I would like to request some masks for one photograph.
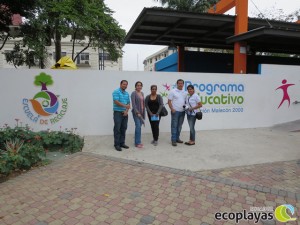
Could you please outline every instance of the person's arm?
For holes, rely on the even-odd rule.
[[[129,95],[128,93],[127,103],[126,106],[125,104],[126,108],[123,114],[125,116],[129,115],[128,114],[128,112],[130,108],[130,100]]]
[[[172,102],[169,98],[168,100],[168,104],[171,111],[173,113],[176,111],[173,107]]]
[[[122,107],[126,108],[128,110],[130,108],[130,104],[124,104],[118,101],[119,100],[114,100],[114,103],[119,106]]]
[[[151,117],[153,115],[148,105],[150,97],[150,95],[148,95],[147,97],[146,95],[145,103],[145,107],[147,111],[147,112]]]
[[[118,106],[126,108],[130,108],[130,104],[129,106],[120,102],[119,100],[120,98],[119,93],[116,91],[114,91],[112,95],[113,95],[113,102]]]
[[[172,90],[169,94],[168,99],[168,104],[171,111],[173,113],[176,111],[173,107],[172,102],[173,94]]]
[[[198,109],[202,107],[202,103],[200,102],[198,102],[196,106],[191,109]]]
[[[131,98],[133,112],[138,116],[142,116],[141,115],[137,108],[136,101],[137,95],[135,91],[133,93],[132,91]]]
[[[197,97],[196,98],[197,105],[191,108],[191,111],[197,109],[201,108],[202,106],[202,102],[200,100],[199,96]]]
[[[156,114],[159,115],[164,105],[162,96],[161,95],[157,95],[158,97],[159,106],[158,110]]]

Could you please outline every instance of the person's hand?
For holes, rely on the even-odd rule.
[[[173,107],[171,110],[172,113],[175,113],[176,111]]]
[[[124,111],[123,116],[127,116],[128,115],[128,111]]]
[[[128,104],[126,105],[125,106],[126,109],[130,109],[130,105]]]
[[[139,113],[136,114],[138,115],[136,116],[141,117],[141,114]]]
[[[191,112],[193,111],[193,108],[191,108],[187,109]]]

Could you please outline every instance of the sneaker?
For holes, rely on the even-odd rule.
[[[152,139],[151,144],[154,144],[156,142],[153,140]]]
[[[179,139],[175,142],[179,143],[183,143],[183,141]]]
[[[176,142],[172,142],[172,146],[177,146],[177,143]]]
[[[154,141],[153,145],[156,146],[158,145],[158,141]]]

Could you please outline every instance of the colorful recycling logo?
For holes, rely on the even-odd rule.
[[[49,86],[53,84],[53,80],[51,76],[43,72],[35,76],[34,84],[41,87],[40,91],[34,95],[32,99],[23,98],[22,102],[23,104],[23,108],[24,112],[29,119],[33,122],[42,125],[51,125],[56,123],[60,121],[65,115],[68,109],[68,103],[67,98],[61,98],[60,95],[57,95],[53,92],[49,90]]]
[[[57,96],[51,92],[50,91],[42,90],[42,91],[37,93],[30,101],[32,104],[32,106],[36,113],[42,116],[49,116],[57,112],[57,110],[59,106],[59,104]]]

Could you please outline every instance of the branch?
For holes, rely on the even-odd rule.
[[[78,56],[84,51],[88,48],[89,48],[91,41],[90,39],[88,45],[81,50],[76,56],[73,60],[75,62]]]
[[[1,47],[0,48],[1,51],[4,46],[10,35],[9,34],[8,32]]]
[[[72,46],[72,60],[74,56],[75,46],[76,36],[78,28],[76,28],[73,35],[73,39],[72,43],[73,41]]]

